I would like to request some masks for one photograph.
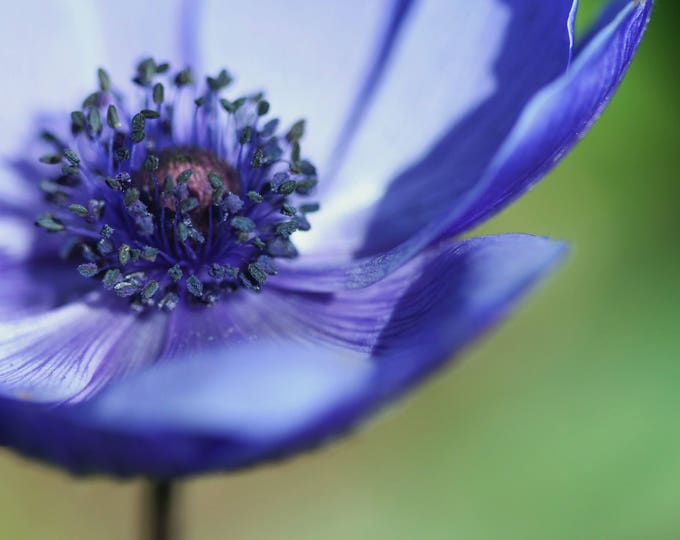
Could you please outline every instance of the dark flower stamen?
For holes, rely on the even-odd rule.
[[[103,69],[98,72],[100,90],[85,98],[82,109],[71,113],[72,142],[67,144],[52,134],[46,138],[55,148],[40,160],[60,170],[39,185],[53,209],[37,217],[36,224],[48,232],[68,235],[66,257],[74,259],[79,273],[86,278],[100,280],[104,289],[128,300],[137,311],[153,305],[170,311],[182,301],[210,304],[239,287],[258,292],[269,277],[277,273],[275,258],[292,258],[298,254],[290,239],[294,231],[310,229],[305,214],[319,209],[315,203],[298,204],[298,200],[310,194],[317,182],[316,168],[301,157],[300,140],[304,133],[304,121],[298,121],[284,134],[278,133],[279,119],[265,120],[271,105],[259,94],[229,100],[220,95],[232,80],[226,71],[207,78],[205,92],[195,99],[192,114],[186,115],[184,95],[194,79],[188,69],[171,76],[169,66],[147,58],[138,65],[134,82],[145,90],[142,109],[131,115]]]

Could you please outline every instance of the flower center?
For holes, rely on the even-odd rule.
[[[187,196],[185,200],[190,201],[187,206],[196,206],[188,212],[193,222],[206,232],[208,225],[208,213],[215,194],[222,195],[225,191],[239,196],[240,190],[237,172],[227,163],[223,162],[210,150],[189,146],[171,148],[161,151],[156,165],[138,170],[132,176],[133,185],[153,200],[158,183],[162,179],[162,188],[165,193],[185,189]],[[176,211],[176,200],[172,197],[164,197],[162,202],[168,210]],[[156,166],[157,170],[148,170]]]
[[[192,74],[186,69],[170,77],[170,66],[147,59],[140,63],[133,81],[143,90],[142,108],[130,117],[118,111],[130,110],[103,70],[99,71],[100,90],[90,95],[71,116],[71,140],[65,141],[50,133],[43,134],[54,150],[40,161],[59,167],[54,176],[39,183],[49,207],[35,220],[38,227],[65,237],[63,257],[74,261],[82,277],[100,281],[103,288],[127,300],[139,312],[154,305],[168,312],[184,301],[207,306],[239,288],[257,292],[277,270],[276,259],[298,256],[290,237],[297,231],[311,228],[305,215],[319,209],[317,204],[303,202],[317,184],[316,168],[301,156],[300,140],[304,132],[304,121],[298,121],[282,134],[278,131],[279,119],[266,120],[270,107],[261,93],[230,100],[220,96],[232,79],[225,70],[206,80],[206,88],[192,101],[186,99],[188,92],[194,92]]]

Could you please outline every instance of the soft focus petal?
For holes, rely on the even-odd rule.
[[[392,396],[410,386],[439,366],[486,329],[501,319],[536,281],[554,268],[567,252],[566,244],[541,237],[519,234],[509,234],[500,236],[479,237],[447,244],[436,257],[432,258],[396,305],[390,322],[386,324],[373,351],[379,366],[379,394]]]
[[[134,64],[141,56],[152,55],[176,62],[194,62],[198,17],[201,2],[190,2],[186,0],[168,0],[161,3],[120,0],[106,0],[95,3],[67,0],[60,2],[46,2],[39,0],[27,0],[4,5],[0,26],[5,45],[0,52],[0,63],[7,78],[2,87],[3,102],[12,105],[3,109],[3,129],[0,133],[0,153],[8,156],[8,151],[20,145],[36,129],[32,122],[36,113],[72,110],[96,81],[96,67],[104,67],[121,80],[129,81]]]
[[[4,259],[3,264],[6,268],[8,262],[16,263],[26,259],[33,251],[32,247],[32,242],[35,238],[35,226],[31,218],[35,219],[35,215],[29,215],[30,209],[17,208],[17,215],[12,215],[11,211],[6,207],[2,209],[4,213],[0,213],[0,257]]]
[[[565,71],[571,54],[573,0],[483,0],[474,2],[421,2],[414,6],[397,43],[392,60],[352,143],[346,160],[330,193],[308,242],[325,242],[335,227],[335,219],[360,205],[369,206],[382,199],[368,233],[369,251],[392,247],[450,206],[457,196],[477,181],[517,119],[527,101],[543,86]],[[416,166],[403,170],[424,155],[424,159]],[[361,233],[356,232],[357,244]]]
[[[17,262],[30,259],[43,261],[47,263],[48,259],[53,259],[55,267],[62,264],[58,255],[60,250],[64,245],[63,238],[59,235],[49,235],[43,230],[35,226],[35,220],[38,215],[49,210],[49,204],[38,186],[40,179],[49,178],[53,173],[49,166],[38,162],[39,157],[53,150],[48,144],[35,144],[35,139],[32,144],[25,141],[20,151],[4,160],[0,155],[0,253]]]
[[[98,4],[71,0],[56,3],[28,0],[21,3],[10,3],[3,7],[3,15],[0,19],[0,31],[7,45],[0,50],[0,62],[7,77],[0,92],[6,106],[3,110],[3,123],[0,138],[0,219],[19,215],[30,220],[39,213],[41,200],[36,187],[41,167],[36,165],[38,156],[52,150],[50,146],[37,144],[38,133],[46,129],[63,136],[68,124],[68,115],[95,86],[97,67],[104,67],[114,75],[116,84],[125,85],[129,81],[135,63],[142,55],[157,55],[176,61],[191,62],[196,49],[195,41],[197,17],[193,16],[200,3],[176,0],[164,3],[161,10],[158,4],[107,0]]]
[[[652,0],[648,0],[638,3],[616,1],[611,5],[621,7],[614,18],[612,8],[605,12],[604,21],[609,21],[596,36],[589,38],[567,73],[542,91],[530,102],[492,165],[490,172],[490,185],[463,218],[454,223],[445,234],[454,234],[470,227],[500,210],[542,178],[584,135],[601,113],[623,78],[643,35],[652,7]]]
[[[62,2],[46,2],[39,0],[26,1],[4,3],[0,23],[0,33],[3,37],[3,45],[0,49],[0,62],[4,75],[1,91],[3,107],[2,129],[0,133],[0,157],[2,161],[23,144],[27,137],[34,135],[33,115],[49,110],[69,110],[79,99],[86,88],[94,82],[96,75],[93,71],[102,58],[102,42],[99,38],[94,3],[66,0]]]
[[[381,321],[371,332],[370,343],[359,338],[366,347],[344,348],[293,334],[282,340],[206,349],[203,354],[156,366],[114,385],[87,403],[51,408],[6,398],[0,407],[0,442],[81,473],[92,472],[173,476],[209,470],[239,467],[318,445],[354,426],[370,412],[429,373],[502,316],[535,280],[552,267],[564,252],[563,245],[533,236],[510,235],[475,239],[443,245],[389,278],[393,282],[381,285],[377,293],[368,290],[346,292],[338,304],[328,303],[326,316],[334,328],[344,328],[344,338],[366,335],[364,325],[372,313]],[[354,315],[347,308],[334,312],[335,307],[349,306],[351,294],[356,301]],[[321,310],[307,315],[312,320]]]
[[[324,183],[321,190],[328,190],[336,175],[337,169],[343,162],[348,148],[368,109],[371,104],[392,57],[402,30],[417,0],[394,0],[391,12],[386,15],[387,22],[383,38],[376,49],[372,63],[356,93],[351,107],[346,116],[324,173]]]
[[[495,155],[487,154],[485,160],[463,174],[444,157],[450,141],[444,139],[433,153],[396,180],[392,190],[383,201],[367,233],[361,252],[367,254],[391,247],[415,234],[429,223],[442,220],[441,236],[457,234],[496,212],[542,177],[582,136],[599,115],[620,82],[641,39],[652,5],[651,0],[638,5],[628,1],[615,19],[590,40],[566,73],[533,97]],[[458,144],[450,155],[455,156],[457,151],[466,152],[466,144]],[[423,197],[417,197],[416,187],[422,190]],[[424,188],[431,184],[430,191]]]
[[[365,394],[359,397],[348,414],[339,415],[336,425],[317,426],[308,432],[314,436],[303,441],[293,439],[292,444],[305,447],[329,436],[329,429],[340,431],[355,424],[377,407],[404,392],[445,363],[486,329],[501,319],[525,292],[558,263],[567,251],[564,244],[529,235],[503,235],[471,239],[445,244],[422,255],[384,280],[367,289],[338,293],[338,301],[330,301],[325,312],[311,307],[311,301],[302,306],[311,336],[317,327],[333,334],[332,341],[338,338],[359,350],[370,349],[376,369]],[[350,309],[350,297],[354,297],[354,310]]]
[[[72,266],[56,264],[51,260],[42,260],[35,258],[24,259],[23,254],[17,256],[0,254],[0,299],[0,321],[20,318],[47,310],[65,303],[82,295],[92,288],[91,284],[77,275]]]
[[[200,31],[199,18],[202,8],[202,1],[176,0],[165,0],[161,2],[140,2],[132,0],[105,0],[97,4],[100,38],[105,48],[105,56],[98,60],[117,80],[126,82],[130,79],[134,65],[142,58],[151,56],[160,61],[170,61],[177,70],[190,65],[199,70],[196,48],[197,35]]]
[[[265,90],[272,103],[272,113],[288,124],[302,117],[308,120],[307,135],[304,140],[303,150],[323,170],[332,145],[350,108],[356,90],[361,85],[379,42],[391,21],[393,0],[328,2],[260,0],[236,4],[219,0],[207,0],[204,8],[200,38],[200,52],[208,72],[216,72],[223,67],[230,69],[236,77],[236,88],[240,91]]]
[[[0,324],[0,390],[4,393],[40,402],[57,402],[81,399],[99,388],[113,377],[136,370],[152,361],[158,355],[164,336],[164,317],[158,313],[141,319],[128,308],[118,309],[109,305],[92,302],[78,302],[47,312],[16,320],[3,320]]]
[[[358,397],[374,371],[370,363],[354,354],[286,342],[282,344],[265,344],[223,349],[179,362],[163,364],[138,377],[129,379],[86,404],[55,409],[9,399],[0,400],[0,444],[10,444],[33,456],[57,463],[79,473],[104,472],[123,475],[144,474],[155,476],[172,476],[205,470],[228,468],[247,463],[283,445],[296,434],[300,436],[312,425],[332,423],[333,415]]]
[[[286,319],[274,312],[268,304],[272,292],[266,286],[262,294],[257,295],[243,289],[235,291],[227,298],[211,307],[182,304],[168,315],[167,339],[159,362],[165,362],[183,359],[206,347],[238,345],[265,337],[286,337],[290,334]]]
[[[0,215],[5,215],[19,204],[25,204],[26,198],[22,192],[25,185],[13,164],[16,158],[24,152],[26,141],[36,136],[35,116],[48,110],[68,112],[94,80],[94,68],[101,59],[102,49],[98,36],[94,4],[72,0],[60,2],[44,2],[40,0],[28,0],[24,2],[4,2],[0,22],[0,33],[3,37],[3,45],[0,49],[0,62],[4,76],[0,91],[3,105],[2,126],[0,133],[0,199],[7,202],[0,204]]]
[[[363,386],[373,369],[369,361],[347,351],[289,342],[222,348],[204,353],[198,358],[187,358],[147,372],[113,387],[94,402],[86,416],[98,424],[117,430],[145,433],[179,432],[189,436],[198,434],[228,437],[254,443],[261,441],[271,444],[293,432],[298,431],[344,402]]]

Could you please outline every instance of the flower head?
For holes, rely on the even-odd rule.
[[[39,160],[54,167],[53,176],[40,182],[49,209],[38,216],[35,224],[48,232],[59,234],[64,245],[63,259],[78,261],[77,269],[83,277],[100,281],[102,287],[129,301],[137,312],[152,306],[170,312],[181,302],[212,304],[240,287],[259,292],[268,277],[277,273],[276,259],[298,256],[290,237],[297,231],[311,228],[305,214],[319,209],[316,203],[304,202],[317,183],[315,165],[301,157],[300,141],[304,133],[304,121],[297,121],[284,133],[279,133],[279,119],[268,119],[270,106],[261,92],[228,100],[222,93],[232,80],[226,70],[206,79],[205,91],[188,103],[181,100],[193,78],[189,68],[172,74],[167,63],[159,64],[149,58],[139,63],[133,81],[142,89],[140,106],[129,113],[131,105],[113,87],[108,73],[99,69],[99,89],[84,100],[82,108],[72,112],[68,142],[49,132],[42,133],[53,149]]]
[[[148,57],[137,64],[130,90],[120,83],[118,59],[145,51],[160,55],[159,43],[175,34],[159,23],[135,32],[108,13],[105,28],[113,27],[116,54],[111,71],[98,71],[98,89],[60,122],[36,121],[42,139],[38,162],[16,144],[28,111],[40,109],[46,85],[27,85],[36,103],[28,103],[22,89],[0,138],[9,167],[3,168],[0,334],[0,443],[79,473],[140,474],[163,477],[244,466],[312,447],[347,431],[380,406],[414,386],[511,309],[520,296],[563,257],[564,245],[545,238],[515,234],[457,240],[456,236],[496,212],[535,183],[586,131],[617,87],[642,36],[653,2],[614,1],[587,37],[574,43],[575,1],[505,0],[467,3],[393,1],[387,9],[365,2],[329,8],[305,3],[306,27],[291,24],[291,8],[274,2],[269,10],[229,9],[220,2],[197,12],[184,3],[179,67]],[[207,78],[185,67],[187,59],[212,64],[214,55],[235,57],[245,82],[270,89],[274,106],[258,91],[234,92],[230,73],[218,68]],[[60,8],[48,7],[44,36],[74,23],[55,24]],[[93,26],[81,25],[53,43],[60,48]],[[51,82],[66,95],[68,77],[59,69]],[[351,24],[362,38],[341,42]],[[6,58],[20,68],[42,60]],[[210,27],[228,19],[229,33]],[[26,40],[21,18],[12,22]],[[83,61],[88,70],[103,60]],[[373,50],[363,40],[375,35]],[[153,16],[174,17],[172,9]]]

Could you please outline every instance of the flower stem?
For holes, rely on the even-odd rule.
[[[149,509],[149,534],[148,538],[151,540],[178,540],[178,535],[176,527],[176,517],[173,513],[173,504],[174,486],[172,482],[168,480],[154,480],[150,486]]]

